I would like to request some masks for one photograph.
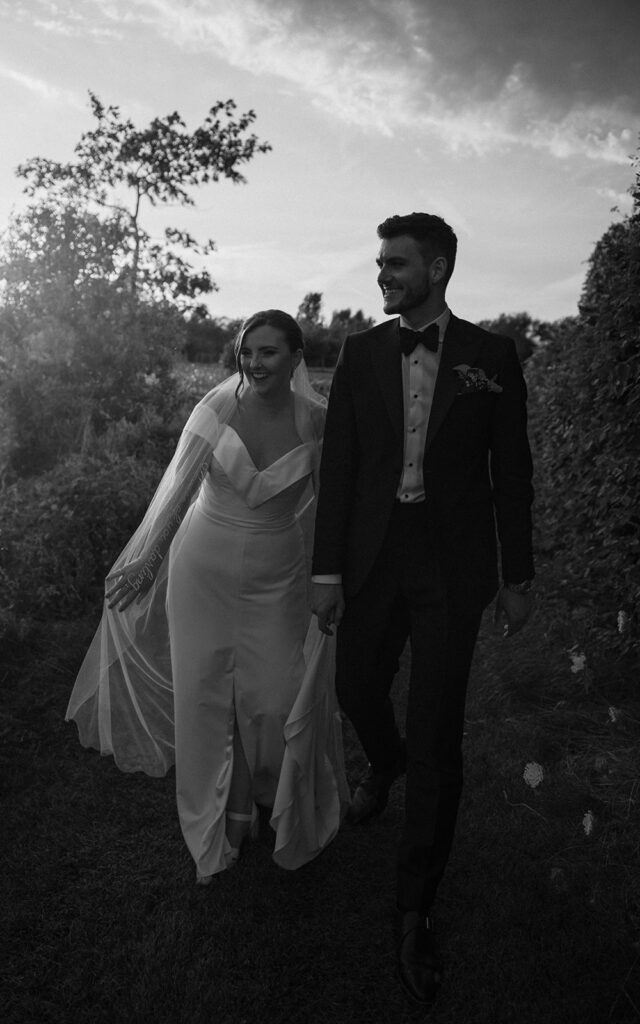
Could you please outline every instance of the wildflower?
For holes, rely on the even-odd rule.
[[[583,653],[577,653],[573,650],[569,652],[571,663],[571,671],[574,675],[585,670],[586,664],[586,655]]]
[[[628,613],[623,610],[619,610],[617,618],[617,625],[618,631],[621,635],[627,630],[629,618]]]
[[[583,817],[582,821],[582,825],[585,833],[588,837],[590,835],[593,829],[595,822],[595,817],[592,811],[588,810]]]
[[[544,776],[543,770],[541,765],[535,762],[530,762],[525,765],[523,776],[524,780],[531,788],[535,789],[542,781]]]

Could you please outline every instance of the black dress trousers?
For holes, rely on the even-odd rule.
[[[395,503],[384,544],[372,571],[359,592],[348,598],[345,614],[338,631],[336,688],[340,705],[351,720],[374,770],[383,774],[396,766],[401,752],[401,740],[389,694],[407,636],[411,643],[411,663],[406,726],[407,775],[406,780],[405,821],[399,847],[397,904],[401,910],[429,911],[445,868],[453,838],[462,782],[462,741],[467,681],[483,608],[463,606],[460,600],[461,587],[451,587],[447,579],[447,560],[439,531],[428,502]]]

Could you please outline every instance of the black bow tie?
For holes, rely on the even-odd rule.
[[[428,349],[433,352],[437,352],[439,344],[439,328],[437,323],[431,323],[424,331],[414,331],[408,328],[401,326],[399,328],[400,347],[403,354],[408,355],[412,353],[417,345],[421,343]]]

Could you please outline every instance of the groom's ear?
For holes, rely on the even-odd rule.
[[[446,275],[448,266],[447,259],[443,256],[439,256],[431,262],[429,269],[429,279],[432,284],[437,284],[442,282],[446,279]]]

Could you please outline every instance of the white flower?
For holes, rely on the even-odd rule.
[[[588,810],[583,817],[582,821],[582,825],[585,833],[588,837],[590,835],[593,829],[595,822],[595,817],[592,811]]]
[[[524,781],[532,788],[534,789],[542,782],[544,775],[543,769],[541,765],[535,762],[530,762],[525,765],[523,775]]]
[[[627,629],[629,618],[628,614],[623,610],[619,610],[617,618],[617,627],[620,634],[624,633]]]
[[[570,651],[571,667],[571,672],[574,674],[581,672],[585,669],[586,663],[586,655],[583,653],[577,653],[574,651]]]
[[[613,723],[617,721],[621,714],[621,710],[613,706],[609,706],[608,711],[609,720]]]

